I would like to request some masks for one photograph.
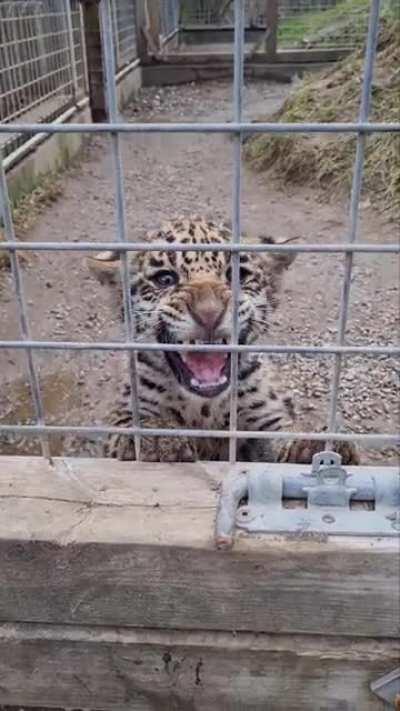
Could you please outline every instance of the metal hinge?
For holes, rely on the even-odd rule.
[[[371,691],[380,699],[386,703],[385,708],[390,709],[396,709],[396,711],[400,711],[400,666],[391,672],[386,674],[370,684]]]
[[[395,468],[383,467],[374,469],[361,466],[353,467],[349,474],[341,464],[341,457],[337,453],[326,451],[314,455],[310,472],[299,472],[294,465],[279,465],[257,464],[241,465],[237,471],[225,480],[220,497],[217,517],[216,540],[218,547],[226,547],[232,545],[235,527],[251,533],[316,534],[363,536],[400,536],[400,473]]]

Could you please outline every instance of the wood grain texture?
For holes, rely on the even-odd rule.
[[[217,488],[227,468],[220,464],[169,465],[121,463],[108,460],[57,460],[53,469],[40,459],[6,458],[0,459],[0,619],[7,622],[26,622],[110,625],[166,629],[245,631],[285,634],[314,634],[393,638],[399,633],[399,541],[364,539],[298,540],[281,537],[240,535],[232,552],[223,554],[214,549],[213,537]]]
[[[244,633],[234,636],[224,633],[194,633],[124,630],[32,625],[2,625],[0,631],[0,703],[100,709],[118,711],[241,711],[249,709],[256,711],[378,711],[385,708],[369,690],[369,682],[395,665],[400,651],[397,643],[313,637],[253,635]]]

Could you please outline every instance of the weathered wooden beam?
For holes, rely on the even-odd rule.
[[[320,634],[385,638],[397,636],[399,629],[400,582],[398,572],[398,540],[361,539],[288,539],[284,537],[240,535],[231,553],[216,552],[213,539],[217,488],[228,467],[222,464],[179,464],[175,465],[122,463],[109,460],[56,460],[53,468],[39,458],[0,458],[0,619],[6,622],[27,621],[41,623],[130,626],[185,630],[247,631],[280,634]]]
[[[106,102],[105,95],[105,80],[103,68],[101,36],[100,28],[99,5],[99,0],[80,0],[82,7],[86,54],[86,63],[88,75],[89,93],[89,100],[92,118],[93,122],[103,122],[107,120]]]
[[[236,635],[220,632],[189,632],[33,625],[28,624],[4,625],[0,626],[0,703],[26,706],[88,708],[100,708],[106,711],[154,711],[168,710],[191,711],[251,710],[300,711],[343,709],[351,711],[379,711],[385,707],[369,689],[369,682],[396,666],[400,650],[399,642],[390,641],[335,639],[316,636],[307,637],[242,633]]]

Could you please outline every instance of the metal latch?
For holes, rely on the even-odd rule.
[[[296,465],[281,465],[255,464],[243,465],[224,481],[218,509],[216,531],[216,543],[220,548],[232,546],[235,527],[251,533],[316,534],[363,536],[400,536],[400,475],[397,469],[389,467],[351,467],[351,472],[347,472],[341,463],[341,455],[326,450],[313,456],[311,472],[299,472]]]
[[[386,702],[385,708],[396,709],[396,711],[400,711],[400,666],[391,672],[386,674],[370,684],[371,691],[380,699]]]

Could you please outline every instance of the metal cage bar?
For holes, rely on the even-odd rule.
[[[35,341],[30,338],[28,330],[23,331],[21,341],[0,341],[0,349],[12,348],[25,350],[31,363],[34,350],[124,350],[134,357],[136,352],[147,350],[204,351],[231,352],[233,363],[241,351],[277,354],[332,355],[336,358],[331,400],[330,425],[327,432],[259,432],[237,430],[235,393],[231,398],[229,430],[143,428],[135,417],[137,404],[135,364],[131,367],[133,427],[100,427],[45,425],[41,407],[40,388],[34,368],[29,369],[31,387],[37,402],[37,425],[0,425],[0,432],[29,434],[35,436],[55,434],[101,435],[113,433],[123,433],[137,438],[143,435],[209,437],[230,439],[230,460],[235,461],[237,439],[297,439],[321,441],[357,441],[365,443],[399,444],[399,435],[386,433],[361,434],[336,432],[336,410],[342,357],[354,355],[400,355],[400,348],[393,346],[346,346],[344,336],[347,318],[352,259],[354,253],[400,254],[400,244],[366,244],[357,242],[357,217],[363,167],[363,154],[366,137],[373,133],[400,132],[400,123],[369,123],[368,110],[381,0],[372,0],[367,47],[363,90],[359,121],[351,123],[257,124],[242,122],[241,105],[243,82],[243,0],[235,0],[235,51],[234,114],[232,123],[210,123],[132,124],[119,122],[117,112],[115,78],[115,58],[113,47],[110,0],[101,0],[101,6],[110,122],[101,124],[79,124],[21,123],[0,125],[0,134],[107,133],[111,135],[115,180],[117,224],[117,240],[101,244],[102,249],[114,249],[122,254],[122,276],[124,291],[126,342],[101,342]],[[234,135],[233,237],[231,242],[224,245],[169,245],[169,251],[225,251],[231,253],[234,269],[233,290],[233,322],[232,341],[230,345],[182,345],[135,342],[132,309],[129,293],[128,251],[155,251],[166,248],[164,244],[129,242],[126,238],[123,174],[119,146],[120,133],[155,133],[225,133]],[[349,237],[344,243],[295,245],[244,245],[240,240],[240,150],[241,136],[246,133],[352,133],[357,135],[357,150],[351,204]],[[279,346],[261,345],[243,346],[238,344],[238,320],[237,307],[239,296],[238,269],[241,252],[265,252],[341,253],[345,255],[347,267],[343,284],[338,342],[334,345],[314,346]],[[16,242],[11,223],[6,230],[6,242],[0,242],[0,249],[10,250],[12,264],[17,264],[17,300],[23,299],[18,268],[17,251],[98,251],[99,242]],[[6,216],[11,214],[3,170],[0,186]],[[237,386],[237,367],[233,366],[232,384]],[[14,74],[20,69],[12,56]],[[54,72],[62,73],[64,67],[56,65]]]
[[[46,133],[50,134],[61,133],[108,133],[112,131],[120,133],[224,133],[231,134],[240,133],[244,134],[261,133],[299,133],[303,134],[312,133],[363,133],[368,134],[377,133],[400,132],[400,124],[392,122],[388,123],[365,122],[333,123],[270,123],[266,122],[254,123],[243,122],[219,123],[185,123],[130,123],[116,122],[111,129],[108,123],[85,124],[73,123],[67,124],[41,123],[28,123],[1,124],[0,133]]]
[[[240,124],[242,117],[242,102],[244,67],[244,3],[240,0],[235,0],[234,70],[233,120]],[[234,137],[233,159],[234,165],[234,173],[232,219],[232,242],[240,247],[241,239],[241,163],[242,133],[238,132]],[[231,253],[232,267],[232,326],[231,345],[237,345],[239,338],[240,258],[240,252]],[[231,352],[231,382],[230,405],[230,427],[233,431],[237,429],[238,385],[238,352]],[[229,457],[231,465],[236,462],[237,452],[237,439],[232,438],[229,444]]]
[[[370,108],[374,64],[376,55],[379,27],[379,20],[381,0],[372,0],[365,58],[364,74],[359,115],[360,123],[368,120]],[[358,134],[351,195],[348,242],[352,244],[357,240],[359,217],[359,205],[362,185],[365,151],[365,146],[367,138],[365,134]],[[338,345],[343,347],[345,340],[345,334],[349,310],[351,281],[353,262],[353,252],[348,252],[345,256],[345,271],[342,289],[338,329]],[[329,430],[335,430],[336,426],[339,392],[340,380],[343,358],[343,353],[336,353],[335,358],[328,425]],[[329,448],[329,441],[326,446]]]
[[[122,351],[194,352],[255,353],[290,355],[288,354],[314,355],[333,355],[337,353],[348,355],[377,355],[400,356],[400,346],[337,346],[333,345],[323,346],[307,346],[299,344],[291,346],[275,345],[223,345],[211,344],[193,345],[150,343],[136,341],[126,342],[112,341],[108,342],[62,341],[45,341],[28,340],[24,341],[12,340],[0,341],[0,349],[23,349],[28,347],[33,350],[86,350],[91,351],[96,350],[105,351],[109,350]]]
[[[113,37],[113,25],[112,8],[110,0],[101,0],[101,27],[103,39],[103,46],[109,120],[111,125],[118,120],[118,108],[117,91],[115,77],[116,73],[115,66],[115,51]],[[119,133],[111,132],[112,157],[114,166],[117,231],[118,241],[122,243],[126,242],[126,218],[124,180]],[[121,258],[121,277],[123,296],[125,331],[127,342],[135,340],[135,331],[130,292],[128,254],[122,251]],[[139,396],[136,351],[129,351],[130,406],[131,404],[133,426],[138,427],[140,423],[139,416]],[[140,436],[135,435],[135,445],[136,459],[140,458]]]
[[[325,442],[327,438],[333,441],[353,442],[352,441],[375,444],[382,443],[389,445],[400,445],[400,435],[392,434],[363,433],[323,432],[262,431],[240,430],[215,430],[180,428],[173,429],[169,428],[145,428],[102,426],[38,425],[10,425],[0,424],[0,432],[38,435],[45,434],[73,434],[90,435],[121,434],[133,436],[140,435],[152,436],[209,438],[239,439],[286,440],[296,438],[296,440],[309,440]]]

